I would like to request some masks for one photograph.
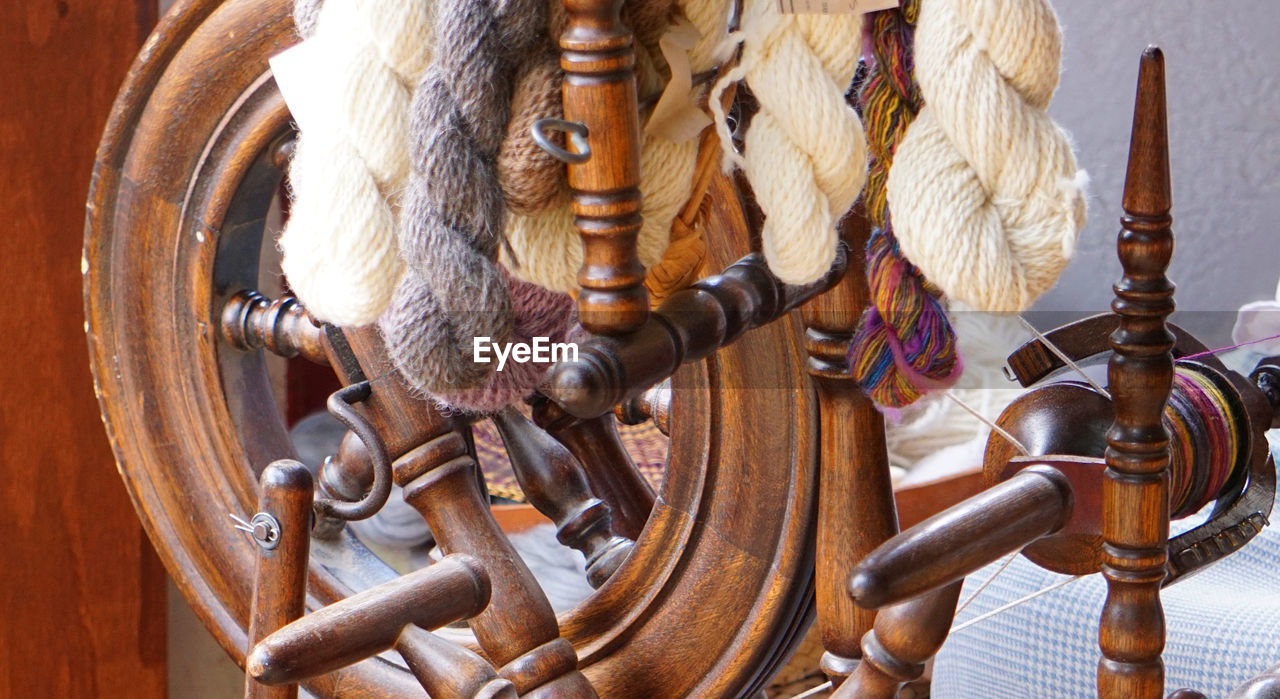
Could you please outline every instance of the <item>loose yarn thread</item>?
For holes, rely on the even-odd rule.
[[[771,271],[784,282],[803,285],[821,277],[833,263],[837,240],[836,224],[853,205],[866,180],[866,143],[859,117],[846,102],[845,94],[857,69],[862,43],[862,16],[854,14],[814,15],[810,14],[782,15],[775,0],[745,0],[741,27],[723,47],[725,54],[741,43],[740,63],[716,83],[710,102],[728,165],[742,168],[766,217],[761,232],[764,255]],[[760,105],[746,133],[743,156],[737,155],[718,96],[732,83],[744,78]]]
[[[900,8],[874,13],[869,19],[874,64],[859,94],[871,158],[863,208],[874,229],[868,242],[866,271],[872,301],[851,343],[849,355],[853,377],[879,406],[899,408],[916,401],[928,390],[951,386],[963,370],[955,333],[937,291],[902,254],[892,229],[885,187],[896,147],[921,106],[920,93],[911,73],[911,27],[919,8],[918,0],[907,0]]]
[[[495,163],[506,130],[514,76],[522,58],[535,48],[545,27],[544,0],[512,0],[502,3],[451,0],[436,4],[435,38],[438,54],[415,93],[412,153],[414,168],[406,201],[400,249],[408,268],[380,325],[391,359],[412,386],[433,394],[480,388],[493,370],[491,365],[474,362],[472,339],[483,336],[508,343],[512,336],[512,307],[506,284],[496,262],[506,211]]]
[[[408,130],[411,93],[431,58],[431,43],[420,40],[430,25],[432,3],[422,0],[331,0],[323,5],[307,0],[294,6],[298,30],[318,45],[313,55],[324,63],[316,69],[334,77],[330,85],[313,96],[322,107],[299,139],[289,173],[293,199],[290,219],[278,243],[283,253],[282,266],[293,290],[316,318],[343,326],[373,323],[390,301],[403,265],[396,249],[398,194],[408,178]]]
[[[930,0],[921,5],[914,40],[915,72],[925,103],[900,143],[887,181],[887,196],[901,250],[946,296],[982,310],[1021,311],[1053,285],[1070,257],[1086,216],[1085,187],[1087,177],[1077,166],[1070,139],[1045,111],[1057,86],[1061,57],[1061,35],[1053,9],[1046,0]]]

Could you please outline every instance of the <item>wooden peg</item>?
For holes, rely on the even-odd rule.
[[[304,615],[312,517],[313,479],[305,464],[292,460],[281,460],[269,464],[263,471],[259,481],[261,490],[257,512],[270,518],[251,522],[255,530],[252,535],[258,547],[258,555],[255,565],[252,605],[248,639],[250,649],[269,634]],[[298,695],[297,684],[271,687],[257,681],[247,670],[244,695],[248,699],[292,699]]]
[[[469,697],[473,699],[515,699],[517,695],[513,684],[507,680],[500,678],[490,664],[475,653],[416,626],[405,627],[394,647],[402,657],[415,677],[431,697]]]
[[[1120,325],[1111,337],[1113,354],[1107,368],[1117,418],[1107,434],[1107,476],[1103,488],[1103,572],[1109,589],[1102,613],[1099,640],[1102,656],[1098,669],[1098,689],[1100,697],[1134,699],[1160,698],[1164,688],[1163,650],[1166,630],[1159,592],[1166,574],[1169,513],[1168,491],[1169,439],[1161,419],[1171,388],[1174,370],[1171,352],[1175,339],[1164,323],[1174,308],[1174,286],[1165,275],[1173,250],[1170,183],[1166,117],[1164,64],[1161,50],[1151,46],[1142,55],[1123,202],[1124,212],[1117,248],[1124,275],[1114,287],[1116,296],[1111,308],[1120,316]]]
[[[575,221],[584,243],[584,260],[579,276],[578,318],[585,329],[602,335],[623,335],[639,329],[648,318],[649,304],[644,282],[645,270],[637,255],[637,236],[641,227],[640,160],[640,134],[634,71],[635,57],[631,32],[620,20],[621,0],[564,0],[568,26],[560,39],[561,65],[565,72],[562,86],[564,119],[585,126],[588,150],[582,162],[570,162],[567,169]]]
[[[246,660],[246,669],[257,681],[269,684],[292,683],[337,669],[395,647],[406,626],[412,624],[429,630],[476,615],[484,609],[490,598],[489,578],[476,560],[468,556],[455,554],[423,568],[381,584],[329,605],[278,630],[256,644]]]
[[[1060,471],[1049,466],[1031,466],[1003,482],[931,518],[885,542],[855,567],[849,583],[849,590],[858,604],[868,608],[877,608],[897,603],[954,582],[1039,538],[1062,528],[1070,518],[1073,500],[1071,483]]]

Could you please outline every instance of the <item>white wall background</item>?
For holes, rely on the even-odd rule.
[[[1114,251],[1139,54],[1148,43],[1159,43],[1166,54],[1177,246],[1170,275],[1178,285],[1179,321],[1205,336],[1206,342],[1225,344],[1236,308],[1246,301],[1274,296],[1280,264],[1280,83],[1280,1],[1266,0],[1059,0],[1055,3],[1066,33],[1064,72],[1051,112],[1076,138],[1080,163],[1092,176],[1090,219],[1073,262],[1057,287],[1042,299],[1036,310],[1078,313],[1105,310],[1111,299],[1110,285],[1120,274]],[[171,697],[238,697],[238,673],[171,587],[169,648]],[[173,1],[159,0],[162,11]]]
[[[1051,113],[1076,139],[1080,163],[1092,176],[1089,222],[1074,259],[1056,288],[1039,301],[1037,310],[1104,311],[1111,299],[1110,285],[1120,274],[1114,251],[1139,54],[1149,42],[1164,49],[1167,71],[1176,248],[1170,274],[1178,287],[1179,322],[1209,336],[1204,339],[1225,344],[1236,308],[1246,301],[1273,297],[1280,272],[1280,99],[1276,89],[1280,76],[1280,3],[1273,0],[1058,0],[1055,4],[1066,33],[1064,70]]]

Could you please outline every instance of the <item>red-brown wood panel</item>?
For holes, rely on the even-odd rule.
[[[80,265],[85,201],[94,152],[114,96],[133,56],[156,20],[155,0],[3,0],[0,4],[0,299],[0,489],[0,697],[161,697],[165,686],[165,574],[141,529],[113,461],[94,398],[84,337]]]

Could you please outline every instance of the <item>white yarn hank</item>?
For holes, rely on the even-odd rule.
[[[852,206],[865,183],[867,153],[862,124],[845,98],[862,53],[862,14],[809,15],[782,15],[775,0],[745,0],[740,32],[733,38],[742,42],[740,65],[718,82],[711,101],[732,81],[744,76],[760,106],[746,134],[742,158],[734,157],[721,110],[715,107],[720,136],[730,163],[742,167],[766,216],[762,232],[763,253],[772,272],[785,283],[800,284],[811,282],[825,274],[834,260],[838,221]]]
[[[312,37],[320,63],[313,70],[327,79],[314,81],[314,103],[322,106],[300,136],[289,172],[293,199],[289,222],[278,243],[283,254],[282,267],[294,292],[317,319],[353,327],[374,322],[388,304],[404,268],[395,241],[398,215],[397,199],[409,174],[409,109],[413,90],[430,60],[431,3],[424,0],[325,0]]]
[[[914,39],[915,72],[925,104],[897,148],[886,188],[895,233],[906,256],[952,300],[959,300],[983,311],[1022,311],[1053,286],[1069,260],[1086,218],[1086,173],[1078,169],[1069,137],[1045,112],[1057,85],[1061,61],[1061,35],[1055,13],[1047,0],[923,0]]]
[[[581,240],[573,224],[574,217],[567,194],[545,210],[534,214],[509,214],[505,228],[507,241],[515,256],[515,261],[503,249],[502,261],[516,278],[569,294],[578,288],[577,278],[584,256]],[[642,226],[637,236],[637,253],[642,264],[649,268],[660,261],[669,243],[672,223],[691,195],[696,168],[698,142],[696,138],[678,141],[647,134],[642,136],[640,185]],[[728,7],[725,0],[678,0],[677,6],[701,35],[688,54],[692,70],[695,74],[713,67],[713,50],[723,39],[723,26]],[[637,63],[640,82],[652,81],[658,74],[653,70],[642,70],[650,58],[657,60],[660,56],[647,56],[644,49],[637,47],[637,54],[645,58]],[[652,93],[661,87],[660,82],[642,86]]]

